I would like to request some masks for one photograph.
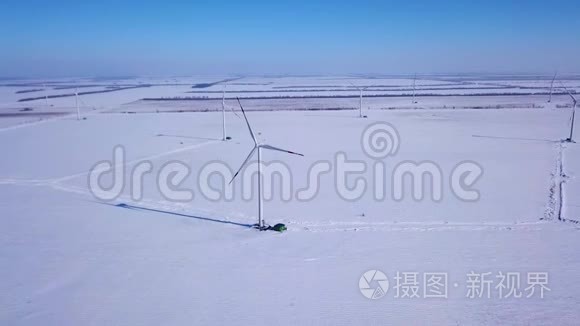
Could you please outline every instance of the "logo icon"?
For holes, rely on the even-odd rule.
[[[389,282],[387,277],[382,271],[376,270],[369,270],[362,275],[359,280],[359,288],[362,294],[367,298],[373,300],[379,299],[386,295],[389,288]]]

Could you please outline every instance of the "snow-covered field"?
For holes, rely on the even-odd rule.
[[[216,83],[226,78],[148,80],[150,84],[173,84],[81,96],[85,120],[76,121],[74,97],[17,102],[36,93],[13,94],[24,86],[0,87],[0,110],[34,108],[35,112],[65,112],[55,117],[0,117],[0,146],[5,154],[0,164],[0,325],[180,325],[229,324],[286,325],[409,324],[413,325],[540,324],[576,325],[580,314],[579,251],[580,191],[580,151],[578,144],[560,142],[568,136],[569,98],[560,94],[547,104],[547,96],[471,96],[419,97],[416,104],[408,96],[364,99],[364,118],[357,118],[358,98],[336,99],[242,100],[253,128],[262,142],[303,153],[304,158],[266,150],[261,155],[266,164],[281,163],[290,171],[291,199],[282,198],[281,179],[274,178],[273,198],[263,204],[267,223],[285,223],[289,230],[283,233],[258,231],[249,227],[257,217],[257,198],[243,199],[243,186],[255,192],[255,185],[240,178],[224,188],[218,174],[208,180],[221,194],[232,188],[232,200],[207,198],[200,186],[200,172],[210,164],[235,172],[254,145],[242,117],[226,113],[229,141],[221,141],[221,112],[157,112],[144,97],[190,96],[191,84]],[[413,79],[345,79],[325,77],[251,78],[229,81],[231,90],[272,90],[287,87],[322,86],[329,88],[375,85],[407,87]],[[126,157],[122,163],[124,187],[113,201],[102,201],[89,190],[89,170],[99,162],[112,160],[115,146],[122,145]],[[403,198],[396,199],[396,172],[401,165],[427,163],[440,173],[440,197],[435,200],[429,179],[423,184],[424,198],[416,200],[408,178],[401,187]],[[189,201],[171,201],[157,183],[167,166],[177,162],[185,163],[191,171],[178,188],[191,190],[195,196]],[[397,150],[378,159],[365,152],[365,129],[387,123],[396,130]],[[345,178],[349,189],[360,179],[367,184],[364,192],[352,201],[343,197],[337,156],[364,165],[365,171]],[[468,201],[453,188],[453,174],[467,161],[481,169],[482,174],[469,186],[479,197]],[[369,270],[381,270],[389,280],[389,288],[375,279],[368,286],[387,291],[375,301],[362,295],[360,279]],[[221,100],[164,102],[165,111],[179,111],[189,107],[213,111],[221,107]],[[446,296],[428,297],[428,274],[445,275]],[[144,162],[151,163],[151,171],[142,177],[142,199],[136,199],[131,173]],[[537,285],[531,296],[528,287],[537,273],[549,276],[542,299]],[[512,297],[500,285],[499,273],[522,277],[512,288]],[[422,78],[416,85],[427,88],[450,81]],[[330,171],[311,179],[312,167],[330,165]],[[473,295],[474,274],[489,280]],[[297,198],[299,191],[313,185],[312,180],[319,186],[306,198]],[[382,180],[382,198],[377,199],[376,179]],[[240,113],[231,97],[225,104]],[[374,170],[377,164],[384,168],[380,178]],[[218,83],[203,90],[222,90]],[[289,110],[298,107],[322,111]],[[409,278],[397,279],[404,272]]]

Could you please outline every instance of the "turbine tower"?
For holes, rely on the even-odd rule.
[[[78,88],[75,88],[75,101],[77,116],[77,120],[81,120],[80,113],[78,98]]]
[[[45,103],[47,107],[49,106],[48,99],[48,90],[46,84],[42,85],[44,86],[45,98]]]
[[[222,92],[222,141],[226,141],[232,138],[227,136],[226,127],[226,123],[225,112],[226,108],[225,101],[225,92],[227,84],[224,84],[224,86]],[[239,119],[239,117],[232,107],[231,109],[232,111]]]
[[[418,103],[417,102],[415,98],[416,96],[416,75],[415,73],[413,80],[413,85],[412,102],[414,104]]]
[[[222,141],[226,141],[227,136],[226,135],[226,131],[225,112],[225,91],[227,84],[224,84],[222,92],[222,134]]]
[[[367,89],[369,87],[363,87],[363,88],[355,86],[355,85],[349,82],[353,87],[359,91],[359,118],[366,118],[366,116],[363,116],[362,112],[363,100],[363,91]]]
[[[362,118],[362,109],[363,93],[363,89],[359,89],[359,118]]]
[[[255,152],[257,152],[258,168],[258,222],[255,227],[261,230],[266,230],[269,228],[264,224],[263,213],[263,205],[262,182],[262,176],[261,167],[262,163],[261,154],[261,150],[265,149],[284,152],[290,154],[304,156],[304,155],[299,153],[279,148],[266,144],[262,144],[258,142],[248,120],[244,110],[238,97],[237,99],[241,109],[247,126],[250,134],[254,143],[254,146],[242,164],[239,169],[234,175],[228,184],[231,184],[236,177],[245,166],[252,157]]]

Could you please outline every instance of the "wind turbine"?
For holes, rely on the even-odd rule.
[[[225,91],[227,84],[224,84],[224,86],[222,92],[222,140],[225,141],[231,139],[231,137],[228,137],[226,133],[226,129],[225,110],[226,106],[225,105]],[[239,117],[232,107],[231,109],[232,111],[236,116],[238,116]]]
[[[555,72],[550,85],[550,90],[548,103],[550,103],[552,99],[553,87],[557,74],[557,71]]]
[[[574,130],[575,114],[575,109],[577,102],[576,98],[572,94],[563,84],[562,85],[568,94],[572,99],[573,102],[571,120],[571,124],[569,136],[565,141],[566,142],[575,142],[573,139]]]
[[[413,80],[413,85],[412,102],[414,104],[418,103],[417,102],[415,99],[416,93],[416,75],[415,73]]]
[[[78,88],[75,88],[75,102],[77,114],[77,120],[81,120],[80,113],[79,105],[78,100]]]
[[[46,86],[46,84],[42,85],[44,86],[45,98],[45,103],[47,107],[49,106],[48,99],[48,90]]]
[[[261,167],[262,163],[261,158],[261,150],[264,149],[279,151],[295,155],[304,156],[304,155],[299,153],[275,147],[267,144],[263,144],[259,143],[255,136],[254,132],[253,132],[239,98],[236,98],[239,104],[241,109],[250,134],[254,142],[254,146],[242,164],[239,169],[234,175],[229,183],[230,185],[236,177],[245,166],[252,157],[255,152],[257,152],[258,168],[258,219],[257,228],[261,230],[267,230],[268,228],[265,224],[263,218],[263,206],[262,183],[262,178]]]
[[[353,84],[349,82],[352,86],[358,90],[359,90],[359,118],[365,118],[367,117],[362,115],[363,97],[363,91],[367,89],[369,87],[363,87],[365,88],[358,87]]]
[[[225,112],[225,91],[226,85],[224,84],[222,92],[222,134],[222,141],[226,141],[227,140],[226,131]]]

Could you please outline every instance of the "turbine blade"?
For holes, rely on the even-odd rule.
[[[223,85],[223,89],[224,101],[225,99],[225,92],[227,85],[227,83],[224,83]],[[236,116],[236,117],[240,118],[240,117],[235,111],[233,106],[231,106],[229,107]]]
[[[250,133],[253,140],[256,146],[257,146],[258,143],[256,138],[252,130],[246,115],[242,105],[239,99],[240,98],[236,98],[242,111],[243,115]]]
[[[238,170],[234,175],[230,181],[229,183],[230,185],[233,181],[245,166],[249,160],[250,160],[257,148],[257,146],[255,146],[250,152],[247,157],[242,164]]]
[[[355,89],[360,91],[361,90],[360,87],[357,86],[352,83],[353,82],[348,81],[349,84],[354,88],[355,88]]]
[[[234,108],[233,106],[230,106],[231,111],[235,114],[236,117],[241,118],[237,113]]]
[[[284,152],[287,153],[295,155],[304,156],[303,154],[287,150],[280,148],[275,147],[270,145],[259,145],[259,147],[266,149],[267,149]]]
[[[573,96],[569,89],[561,82],[560,83],[561,85],[568,94],[572,99],[576,104],[576,100],[577,101],[575,97],[576,96]]]

